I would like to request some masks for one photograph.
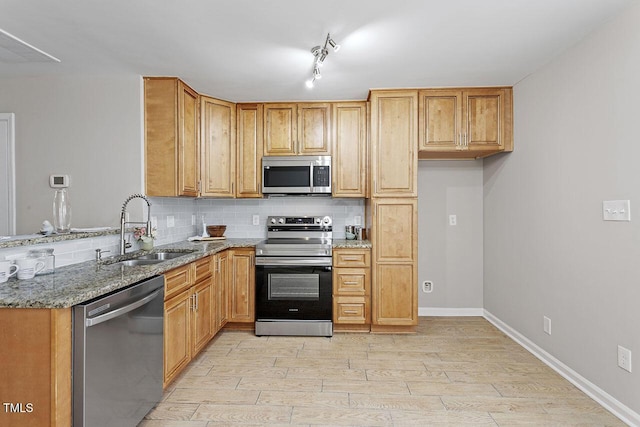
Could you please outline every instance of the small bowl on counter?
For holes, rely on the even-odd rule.
[[[206,227],[208,233],[210,237],[222,237],[224,234],[226,230],[227,225],[210,225]]]

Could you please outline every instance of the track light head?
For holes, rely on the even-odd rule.
[[[329,38],[328,40],[328,44],[333,48],[334,52],[338,52],[341,46],[342,45],[337,44],[333,39]]]
[[[305,83],[306,87],[310,89],[314,87],[315,78],[314,78],[307,80]]]
[[[316,65],[313,70],[313,78],[314,80],[318,80],[322,78],[319,67]]]

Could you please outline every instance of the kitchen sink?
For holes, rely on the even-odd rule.
[[[135,258],[135,260],[154,261],[158,262],[172,259],[186,255],[192,252],[155,252],[157,253],[152,253],[139,256]]]
[[[147,253],[123,260],[117,261],[117,258],[109,260],[104,260],[103,263],[108,265],[111,264],[117,264],[130,267],[135,266],[142,266],[155,264],[170,260],[193,253],[193,251],[179,251],[177,252],[173,251],[171,252],[161,252]]]

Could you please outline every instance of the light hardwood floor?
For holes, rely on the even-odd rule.
[[[416,335],[336,334],[332,338],[312,337],[256,337],[253,333],[225,331],[219,334],[180,377],[166,391],[162,400],[138,427],[206,427],[222,425],[315,426],[495,425],[576,426],[623,426],[623,423],[484,319],[477,317],[451,318],[430,318],[421,318]]]

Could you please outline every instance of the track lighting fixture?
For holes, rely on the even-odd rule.
[[[320,72],[320,68],[323,64],[329,53],[327,46],[330,46],[335,53],[340,49],[340,45],[335,42],[328,32],[325,42],[323,46],[316,46],[311,49],[311,53],[313,54],[314,58],[313,70],[311,79],[307,80],[306,85],[309,88],[313,88],[315,81],[323,78]]]

